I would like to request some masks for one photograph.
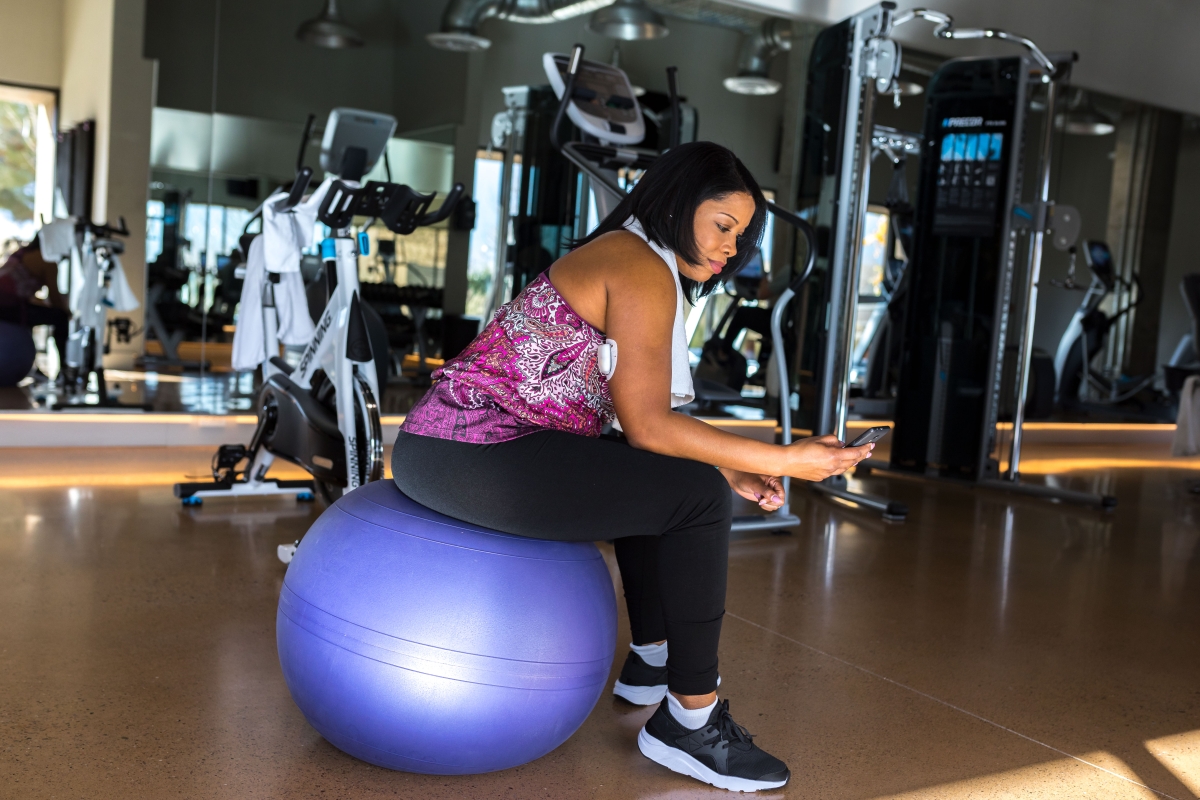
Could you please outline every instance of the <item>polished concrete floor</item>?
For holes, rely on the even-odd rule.
[[[1112,515],[957,486],[871,476],[868,486],[908,502],[913,514],[898,526],[798,491],[795,505],[804,523],[789,535],[746,538],[733,543],[722,651],[723,692],[737,718],[792,767],[792,785],[769,795],[802,798],[1194,798],[1200,795],[1200,496],[1187,492],[1200,463],[1168,460],[1162,451],[1115,454],[1107,447],[1065,452],[1030,452],[1031,462],[1075,468],[1055,481],[1117,494],[1122,504]],[[279,499],[180,508],[169,484],[207,469],[208,449],[0,450],[0,798],[656,798],[673,800],[725,795],[653,765],[636,752],[635,735],[648,713],[605,695],[581,730],[558,750],[529,765],[499,773],[461,778],[428,777],[380,770],[336,751],[306,724],[284,687],[274,646],[275,607],[284,572],[274,547],[303,533],[320,509]]]

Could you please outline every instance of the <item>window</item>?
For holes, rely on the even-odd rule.
[[[467,313],[479,316],[487,312],[500,251],[500,226],[501,218],[500,197],[504,164],[499,153],[481,151],[476,158],[472,195],[477,201],[475,226],[471,231],[469,248]]]
[[[0,241],[16,239],[26,241],[32,238],[44,219],[53,217],[55,153],[55,135],[57,94],[51,91],[0,84]]]
[[[164,241],[164,222],[165,206],[161,200],[151,200],[147,202],[146,252],[146,263],[152,263],[161,255]]]

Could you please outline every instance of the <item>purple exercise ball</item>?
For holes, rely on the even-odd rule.
[[[360,759],[387,768],[429,774],[475,774],[519,766],[554,750],[576,731],[594,707],[606,685],[616,644],[616,603],[607,563],[593,544],[543,541],[501,533],[443,516],[408,499],[389,479],[372,483],[342,497],[318,519],[304,537],[286,573],[277,614],[277,647],[285,680],[292,697],[310,724],[336,747]]]

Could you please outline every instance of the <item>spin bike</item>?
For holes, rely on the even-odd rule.
[[[365,231],[354,237],[351,226],[356,215],[380,219],[394,234],[405,235],[448,218],[463,193],[464,185],[456,183],[438,211],[429,211],[435,195],[417,193],[406,185],[371,181],[361,188],[336,179],[331,185],[318,211],[318,220],[330,228],[332,235],[321,243],[328,301],[311,339],[294,368],[277,355],[269,357],[271,368],[257,399],[258,424],[249,445],[223,445],[213,459],[213,482],[175,484],[175,494],[186,505],[200,505],[205,497],[294,494],[299,500],[312,500],[314,490],[327,503],[364,484],[384,477],[383,448],[379,406],[380,388],[374,361],[387,355],[373,352],[370,326],[359,291],[358,255],[366,253],[369,241]],[[312,480],[281,480],[266,477],[276,456],[297,464],[310,473]]]
[[[110,352],[114,333],[120,343],[128,343],[134,333],[128,318],[107,320],[108,310],[131,311],[137,308],[137,300],[122,295],[114,281],[119,280],[125,286],[120,257],[126,246],[118,237],[128,237],[130,233],[122,216],[117,227],[85,221],[76,223],[76,242],[73,257],[79,259],[82,276],[77,302],[77,311],[71,319],[66,351],[63,355],[63,391],[69,397],[77,397],[86,393],[92,374],[96,376],[97,407],[145,407],[122,404],[109,398],[102,357]],[[52,406],[56,410],[87,407],[76,403],[66,403],[59,401]]]

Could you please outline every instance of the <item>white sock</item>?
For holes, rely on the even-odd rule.
[[[666,642],[658,644],[636,645],[631,643],[630,648],[636,653],[650,666],[662,668],[666,666],[668,651]]]
[[[685,709],[674,695],[668,692],[667,696],[669,711],[676,721],[689,730],[696,730],[705,726],[716,704],[716,700],[704,708],[698,709]]]

